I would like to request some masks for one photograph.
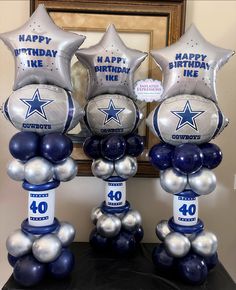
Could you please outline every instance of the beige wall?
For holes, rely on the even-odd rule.
[[[230,125],[221,136],[217,138],[216,142],[222,149],[224,153],[224,160],[221,166],[215,171],[219,181],[217,189],[212,195],[200,198],[200,216],[205,222],[206,227],[216,233],[219,239],[219,252],[221,260],[231,275],[236,281],[236,212],[235,208],[236,204],[235,193],[233,189],[236,159],[234,150],[236,146],[236,77],[236,56],[218,73],[217,86],[220,106],[230,119]],[[11,159],[8,149],[8,143],[12,135],[16,132],[13,127],[0,116],[0,212],[0,286],[7,278],[11,271],[6,261],[5,240],[9,233],[15,229],[19,228],[21,221],[26,217],[27,196],[20,184],[12,181],[6,176],[6,164]],[[93,178],[77,178],[71,182],[61,185],[57,192],[56,212],[58,218],[72,222],[78,229],[77,240],[85,242],[92,227],[89,218],[91,208],[103,201],[103,184],[100,180]],[[189,1],[187,8],[187,27],[190,23],[194,22],[205,37],[214,44],[227,48],[236,49],[236,20],[235,16],[236,6],[236,1]],[[142,213],[145,232],[145,242],[157,242],[154,232],[157,221],[161,219],[168,219],[172,212],[172,197],[160,189],[159,179],[134,179],[129,181],[127,185],[128,197],[134,207]],[[1,14],[0,23],[0,33],[17,28],[27,20],[29,15],[29,1],[6,1],[0,0],[0,7]],[[6,47],[0,42],[0,103],[2,103],[11,92],[11,88],[13,83],[14,69],[13,59]]]

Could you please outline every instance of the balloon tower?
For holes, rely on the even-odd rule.
[[[137,163],[136,158],[143,150],[143,140],[139,135],[135,133],[141,118],[141,114],[139,109],[135,102],[135,98],[133,86],[133,74],[137,68],[145,58],[146,54],[139,51],[126,47],[116,31],[114,25],[110,25],[98,44],[88,48],[77,50],[76,55],[79,60],[88,69],[89,77],[89,81],[87,93],[87,104],[85,108],[85,122],[93,135],[87,138],[83,146],[85,152],[87,156],[93,159],[92,166],[93,175],[105,181],[105,200],[100,206],[93,209],[91,214],[91,218],[96,228],[90,233],[90,242],[93,247],[99,250],[111,250],[115,253],[122,254],[131,253],[135,249],[136,243],[140,242],[143,236],[143,230],[141,226],[141,215],[135,210],[131,209],[129,202],[126,199],[126,181],[129,177],[134,176],[137,170]]]
[[[70,157],[73,147],[71,140],[64,134],[78,124],[84,114],[78,103],[73,98],[71,93],[70,70],[70,64],[72,56],[83,41],[85,37],[64,31],[55,25],[42,4],[37,9],[27,23],[18,29],[10,32],[1,34],[0,37],[11,51],[15,59],[15,82],[13,92],[3,105],[3,111],[6,118],[20,131],[11,138],[9,145],[10,153],[14,158],[8,167],[8,176],[14,180],[22,182],[22,186],[28,193],[28,218],[23,221],[20,228],[12,233],[7,239],[6,244],[8,252],[8,260],[13,269],[14,279],[23,286],[32,286],[38,283],[48,274],[55,278],[64,278],[73,270],[74,256],[68,247],[72,242],[75,236],[75,228],[67,222],[60,222],[54,217],[55,205],[55,190],[61,183],[73,179],[78,171],[74,160]]]
[[[179,276],[186,282],[193,284],[200,284],[205,281],[209,271],[214,268],[218,261],[217,252],[217,238],[214,233],[205,230],[203,221],[198,218],[198,197],[209,194],[216,188],[216,178],[212,170],[219,165],[222,159],[221,149],[216,145],[208,142],[219,134],[228,123],[218,105],[215,87],[216,72],[224,65],[233,54],[233,51],[214,46],[204,39],[193,24],[180,39],[173,45],[151,53],[158,66],[162,69],[164,76],[162,102],[150,114],[147,120],[147,124],[155,135],[160,138],[161,143],[153,146],[149,153],[150,161],[154,167],[160,170],[160,182],[163,189],[173,195],[173,216],[168,221],[163,220],[157,224],[156,234],[162,243],[153,249],[153,262],[161,270],[170,272],[177,271]]]

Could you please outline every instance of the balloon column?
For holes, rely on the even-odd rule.
[[[85,154],[93,159],[92,167],[92,171],[95,176],[105,181],[105,200],[102,205],[92,210],[91,218],[96,227],[91,233],[90,238],[90,242],[96,249],[111,250],[120,254],[124,254],[132,252],[135,248],[135,244],[141,240],[143,235],[143,230],[141,226],[141,215],[136,211],[131,209],[128,201],[126,201],[126,181],[129,177],[134,176],[137,170],[137,163],[136,158],[143,150],[143,139],[134,132],[141,118],[141,114],[135,102],[135,98],[133,88],[133,76],[134,72],[144,59],[146,54],[136,50],[126,47],[116,31],[114,25],[110,25],[98,44],[89,48],[78,50],[76,54],[79,60],[88,68],[89,76],[88,94],[87,95],[88,102],[85,108],[85,122],[93,135],[86,140],[83,146]]]
[[[18,283],[24,286],[32,286],[40,282],[47,273],[56,278],[64,278],[73,270],[74,257],[68,247],[72,242],[75,236],[75,228],[67,222],[60,222],[54,217],[55,205],[55,189],[63,182],[71,180],[77,174],[77,166],[70,156],[73,146],[71,140],[63,134],[74,127],[84,115],[83,111],[71,95],[70,70],[70,61],[77,48],[83,43],[85,37],[64,31],[55,25],[41,4],[26,24],[14,31],[2,34],[0,36],[15,56],[16,72],[14,91],[3,106],[5,117],[20,131],[11,138],[9,145],[10,152],[15,159],[8,165],[8,175],[14,180],[23,182],[23,188],[28,191],[28,218],[22,222],[21,227],[9,236],[6,243],[9,262],[13,268],[13,276]]]
[[[216,47],[205,40],[193,24],[182,37],[174,44],[166,48],[151,53],[157,64],[164,72],[164,90],[161,104],[148,116],[147,123],[153,133],[161,139],[161,143],[153,146],[149,153],[150,161],[154,166],[160,170],[160,182],[163,189],[173,195],[173,216],[169,221],[163,220],[157,224],[156,234],[162,243],[154,248],[153,255],[153,262],[159,269],[167,271],[176,270],[184,281],[194,284],[199,284],[205,281],[208,273],[217,263],[217,239],[215,234],[205,230],[203,222],[198,218],[198,197],[211,193],[216,188],[216,177],[211,170],[218,166],[223,158],[220,148],[216,145],[208,142],[219,134],[228,123],[218,106],[215,88],[215,79],[217,70],[233,55],[232,51]]]

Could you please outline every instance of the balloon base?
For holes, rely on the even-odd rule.
[[[29,287],[37,285],[39,283],[48,275],[56,279],[62,279],[69,276],[74,266],[74,255],[68,247],[73,241],[75,234],[75,229],[68,223],[64,222],[60,223],[55,217],[53,224],[45,227],[38,227],[30,226],[27,219],[22,222],[21,228],[12,233],[7,240],[8,259],[9,263],[13,268],[13,277],[19,284],[25,287]]]
[[[152,258],[153,262],[159,271],[172,275],[174,272],[178,278],[179,277],[183,282],[194,285],[199,285],[205,282],[207,278],[209,271],[213,269],[218,263],[218,256],[216,251],[212,256],[204,257],[195,253],[191,250],[186,256],[179,258],[174,257],[169,254],[166,249],[164,243],[159,244],[161,245],[156,246],[153,250],[152,254]]]
[[[93,209],[91,213],[91,218],[96,227],[91,233],[89,239],[92,246],[94,249],[102,251],[109,251],[115,254],[123,255],[130,254],[134,252],[138,243],[142,240],[144,234],[143,229],[141,225],[141,215],[136,211],[131,209],[129,201],[125,201],[124,205],[115,207],[108,206],[105,201],[101,205],[101,206]]]
[[[117,255],[124,255],[122,256],[130,255],[134,253],[136,249],[138,244],[140,243],[142,239],[144,234],[142,226],[141,226],[133,232],[129,232],[125,230],[121,229],[119,233],[114,237],[110,237],[110,238],[102,236],[99,232],[98,234],[97,228],[95,228],[91,231],[89,239],[91,245],[95,250],[103,252],[108,252]]]

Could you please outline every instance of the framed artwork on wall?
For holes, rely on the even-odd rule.
[[[184,31],[185,18],[186,0],[168,0],[158,1],[144,0],[140,1],[126,0],[113,1],[95,0],[59,0],[55,1],[43,0],[30,0],[32,14],[39,4],[44,4],[50,15],[56,24],[66,30],[80,34],[85,35],[86,39],[81,47],[88,47],[97,43],[101,38],[106,29],[109,24],[114,24],[121,38],[128,47],[137,49],[141,51],[148,52],[153,49],[160,49],[175,42],[181,36]],[[145,118],[156,105],[156,103],[141,103],[140,101],[139,105],[144,115],[144,120],[140,125],[138,133],[145,138],[145,150],[138,159],[138,171],[135,177],[157,177],[158,173],[148,161],[148,153],[150,148],[155,144],[157,140],[148,129],[145,124]],[[78,175],[83,176],[87,176],[92,175],[91,170],[91,161],[83,152],[82,144],[86,137],[90,134],[84,123],[81,123],[69,133],[74,143],[73,158],[78,162]],[[74,96],[82,106],[86,103],[85,96],[88,78],[87,71],[75,57],[72,61],[71,72],[74,91]],[[150,78],[161,80],[161,73],[149,55],[136,72],[135,75],[135,80]]]

